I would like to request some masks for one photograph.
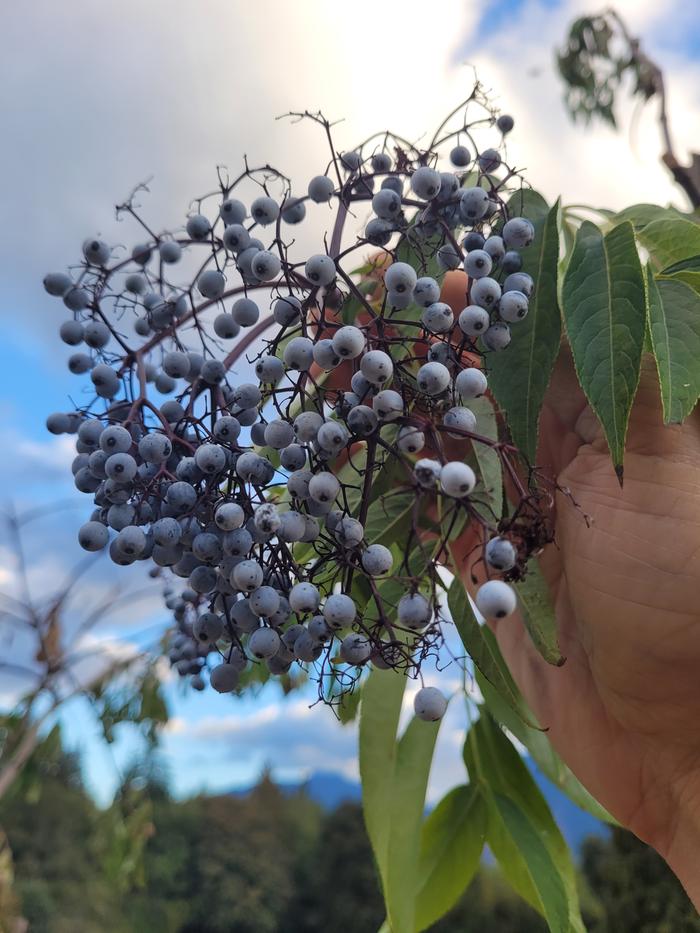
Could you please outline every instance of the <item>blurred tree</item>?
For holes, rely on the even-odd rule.
[[[662,160],[671,173],[676,183],[683,188],[694,209],[700,207],[700,154],[692,153],[690,166],[682,165],[674,150],[668,116],[666,87],[662,69],[643,50],[639,39],[632,35],[620,15],[612,8],[597,14],[584,16],[575,20],[570,27],[564,48],[557,53],[558,70],[565,84],[565,101],[572,118],[587,121],[597,117],[616,128],[615,104],[617,95],[624,92],[626,82],[631,81],[631,94],[644,104],[653,98],[659,102],[659,123],[663,146]]]
[[[15,888],[31,933],[295,933],[375,933],[383,922],[384,908],[359,804],[347,803],[325,813],[302,790],[291,793],[275,785],[267,773],[249,794],[172,800],[156,759],[148,759],[128,769],[111,807],[100,812],[83,786],[78,759],[63,748],[58,728],[38,745],[24,772],[0,804],[0,816],[15,856]],[[582,862],[584,916],[589,933],[693,933],[700,930],[700,921],[674,876],[659,857],[630,834],[616,829],[609,840],[593,838],[585,843]],[[431,933],[546,933],[546,922],[512,891],[495,867],[484,864],[457,905],[431,929]],[[20,911],[12,901],[0,902],[1,933],[25,933],[22,926],[11,926]],[[128,827],[132,814],[148,814],[134,821],[134,846],[125,846],[122,831],[113,829],[112,808],[117,810]]]
[[[310,834],[316,835],[320,814],[319,808],[302,793],[287,798],[266,774],[247,798],[225,797],[204,798],[201,802],[202,814],[196,841],[197,893],[190,921],[181,928],[183,933],[226,933],[234,929],[243,933],[275,933],[279,920],[289,909],[294,893],[293,885],[295,866],[300,848],[305,846]]]
[[[12,854],[6,835],[0,830],[0,933],[25,933],[28,927],[26,919],[21,916],[20,900],[15,889],[14,880],[14,866]]]
[[[546,923],[526,902],[522,900],[504,880],[497,869],[483,865],[460,901],[449,913],[430,929],[432,933],[547,933],[548,928]]]
[[[385,913],[372,853],[365,829],[360,805],[346,802],[323,817],[315,848],[297,874],[294,898],[289,911],[280,924],[279,933],[362,933],[369,930],[377,931],[382,923]]]
[[[0,720],[0,799],[12,787],[34,752],[47,725],[62,705],[79,697],[86,698],[101,725],[106,742],[113,742],[115,725],[131,722],[151,744],[155,742],[158,730],[168,719],[153,651],[111,653],[108,645],[89,646],[85,636],[115,608],[123,610],[143,592],[122,593],[118,588],[108,589],[100,602],[80,600],[79,588],[82,576],[93,565],[94,557],[84,560],[69,572],[56,592],[39,596],[32,590],[22,534],[29,523],[47,513],[43,509],[18,516],[13,510],[5,514],[5,540],[11,553],[17,579],[15,591],[0,593],[0,634],[8,647],[0,666],[0,676],[11,679],[14,688],[19,682],[20,698],[14,710]],[[86,603],[91,608],[77,616]]]
[[[100,814],[83,787],[78,759],[62,748],[58,729],[54,729],[46,740],[36,747],[28,767],[33,780],[16,783],[0,804],[0,821],[4,826],[13,852],[17,892],[32,933],[90,933],[98,929],[120,932],[127,927],[118,921],[118,906],[112,889],[102,870],[100,828]]]
[[[595,921],[589,922],[589,933],[619,933],[623,931],[638,933],[697,933],[700,929],[700,918],[675,875],[659,855],[627,831],[615,827],[609,841],[591,837],[585,841],[582,852],[582,871],[592,890],[596,892],[602,906],[602,915]]]

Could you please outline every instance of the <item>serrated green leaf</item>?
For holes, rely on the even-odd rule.
[[[428,723],[413,717],[398,744],[392,786],[390,827],[385,892],[387,913],[393,933],[414,933],[415,904],[421,832],[428,778],[440,722]]]
[[[630,221],[636,230],[642,230],[651,223],[662,220],[681,220],[688,216],[674,208],[646,203],[632,205],[613,215],[611,219],[614,224]]]
[[[579,230],[562,289],[564,320],[579,382],[604,430],[616,471],[621,478],[626,432],[631,408],[639,381],[646,317],[646,296],[644,278],[630,221],[619,225],[605,235],[593,224],[586,220]]]
[[[365,824],[382,882],[385,888],[389,845],[394,771],[398,748],[396,740],[399,718],[406,681],[404,674],[390,670],[373,669],[363,685],[360,709],[359,738],[359,765],[362,787],[362,801]]]
[[[557,293],[559,238],[557,218],[559,208],[558,202],[550,209],[542,198],[534,192],[524,191],[514,195],[509,204],[515,200],[522,214],[532,221],[535,227],[535,239],[531,246],[523,251],[523,270],[533,276],[535,286],[527,317],[512,328],[512,338],[506,354],[491,354],[488,362],[490,388],[505,416],[514,441],[532,463],[536,456],[538,423],[543,400],[560,346],[561,324]]]
[[[484,490],[487,508],[479,509],[479,504],[475,499],[474,506],[481,512],[488,521],[493,521],[494,515],[500,517],[503,505],[503,482],[501,461],[497,453],[489,446],[475,442],[472,446],[479,470]],[[477,419],[477,432],[492,440],[498,441],[498,428],[494,406],[490,399],[484,396],[470,401],[470,407]]]
[[[487,811],[485,800],[477,785],[463,785],[455,788],[446,795],[429,815],[423,825],[418,873],[419,886],[416,901],[415,930],[420,931],[428,927],[450,910],[467,887],[478,867],[486,835]]]
[[[700,395],[700,295],[686,283],[670,277],[653,278],[651,270],[647,269],[649,327],[654,354],[658,369],[665,423],[681,423],[693,409]]]
[[[568,221],[563,210],[560,210],[558,219],[561,236],[564,244],[564,249],[561,253],[557,265],[557,299],[560,309],[562,305],[562,292],[563,282],[574,247],[576,234],[576,227]]]
[[[549,207],[545,199],[537,192],[529,188],[523,188],[513,193],[509,199],[507,204],[508,216],[523,216],[528,218],[533,224],[543,219],[549,213]]]
[[[643,354],[653,355],[653,346],[649,322],[649,318],[647,318],[645,329],[643,349]],[[649,290],[647,290],[647,305],[649,302]]]
[[[476,667],[517,715],[521,716],[521,708],[518,695],[512,682],[503,675],[489,641],[485,638],[483,627],[479,624],[470,603],[466,590],[458,577],[459,567],[453,565],[453,571],[456,575],[448,591],[448,606],[451,616],[466,650]]]
[[[640,241],[649,252],[651,261],[658,272],[673,264],[700,254],[700,225],[689,220],[677,219],[666,219],[652,222],[643,228],[638,234]]]
[[[521,613],[533,643],[544,660],[553,665],[559,666],[565,662],[559,647],[556,619],[548,588],[537,563],[531,562],[525,578],[515,585],[520,602]]]

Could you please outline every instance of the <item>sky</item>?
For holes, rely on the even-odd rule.
[[[49,593],[81,556],[74,537],[87,508],[68,480],[72,453],[68,439],[48,437],[43,426],[48,412],[66,407],[76,385],[64,366],[69,351],[56,337],[63,306],[44,294],[40,281],[47,270],[61,270],[77,258],[83,238],[97,234],[118,245],[133,234],[115,220],[113,205],[146,179],[151,190],[139,198],[148,217],[159,228],[182,223],[192,198],[214,187],[219,164],[237,172],[245,153],[252,164],[272,161],[301,188],[324,166],[316,127],[274,118],[299,109],[320,110],[339,123],[334,130],[339,148],[346,149],[376,130],[389,128],[419,141],[471,90],[475,73],[517,125],[508,142],[508,156],[546,198],[616,208],[640,201],[685,205],[661,164],[654,104],[638,113],[625,101],[620,108],[620,131],[572,126],[564,108],[552,56],[572,18],[599,6],[572,0],[400,0],[357,0],[351,5],[320,0],[242,2],[238,0],[60,0],[30,0],[0,8],[0,119],[4,140],[1,150],[0,249],[0,416],[5,450],[0,462],[3,499],[20,510],[37,507],[44,511],[27,529],[27,556],[33,589]],[[212,694],[185,694],[166,676],[172,718],[163,740],[163,757],[175,791],[182,794],[247,785],[267,763],[281,779],[297,779],[318,768],[357,777],[356,728],[339,726],[329,711],[299,693],[284,701],[274,686],[255,698],[237,700]],[[700,137],[700,18],[686,0],[622,0],[615,5],[666,72],[671,123],[681,159]],[[149,644],[165,621],[158,592],[139,566],[123,569],[97,561],[86,573],[75,611],[93,604],[114,586],[138,594],[105,618],[86,645],[121,654]],[[104,803],[137,746],[127,735],[108,749],[97,741],[94,721],[85,706],[74,702],[61,719],[69,743],[83,752],[89,786]],[[429,793],[433,799],[464,777],[459,748],[466,719],[464,704],[455,699],[443,725]],[[6,542],[0,541],[0,586],[13,589],[18,574]],[[0,703],[11,704],[22,684],[0,677]],[[4,651],[21,651],[21,645],[0,632]],[[454,667],[441,676],[448,691],[456,685]],[[319,212],[315,234],[319,238],[326,219]]]

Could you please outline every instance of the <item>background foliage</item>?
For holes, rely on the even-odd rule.
[[[109,866],[112,841],[106,827],[110,814],[97,809],[83,786],[76,758],[61,747],[60,735],[54,732],[34,753],[33,766],[41,776],[40,796],[17,790],[0,804],[0,817],[14,856],[16,897],[32,933],[154,933],[365,933],[379,928],[384,914],[383,902],[360,807],[352,802],[325,811],[302,791],[283,791],[265,775],[250,794],[173,800],[158,769],[146,762],[126,777],[117,800],[133,810],[149,813],[138,872],[124,885],[114,885]],[[580,871],[575,872],[587,928],[595,933],[697,931],[700,925],[681,887],[660,858],[628,833],[617,829],[609,840],[594,838],[584,844]],[[444,918],[427,928],[436,933],[543,933],[547,925],[512,889],[491,859],[478,865],[467,889]],[[447,805],[433,811],[427,822],[432,827],[446,815]],[[0,918],[7,923],[8,906]]]

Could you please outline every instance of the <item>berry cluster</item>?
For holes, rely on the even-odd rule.
[[[508,213],[507,195],[522,182],[500,153],[513,119],[496,116],[478,91],[450,116],[425,150],[387,132],[341,154],[333,147],[331,125],[319,114],[298,114],[322,126],[331,148],[326,172],[310,179],[306,196],[293,196],[288,179],[270,166],[246,169],[233,181],[219,174],[219,188],[195,202],[182,231],[156,234],[141,217],[133,196],[117,210],[141,224],[143,240],[125,256],[98,237],[83,242],[83,261],[70,273],[47,274],[43,284],[71,313],[59,328],[62,341],[76,349],[67,362],[71,372],[89,377],[77,410],[48,416],[49,432],[77,434],[74,485],[94,499],[94,511],[78,535],[88,552],[107,548],[115,564],[152,561],[155,575],[166,575],[165,597],[176,621],[166,648],[173,666],[199,690],[209,681],[218,692],[234,691],[252,661],[281,676],[296,662],[317,671],[321,695],[332,702],[353,686],[366,662],[418,674],[422,660],[441,645],[440,569],[448,561],[449,543],[471,522],[489,576],[517,579],[539,540],[538,494],[521,483],[512,446],[481,435],[469,403],[487,391],[488,354],[506,349],[512,330],[526,315],[534,282],[521,268],[521,253],[534,239],[530,221]],[[486,444],[498,455],[520,502],[503,516],[488,514],[471,450]],[[290,231],[310,214],[333,210],[333,229],[312,256],[298,257]],[[517,600],[509,584],[496,577],[479,587],[475,604],[490,619],[512,614]],[[441,276],[462,266],[467,275],[463,309],[456,315],[441,298]],[[416,715],[434,720],[444,713],[445,698],[431,686],[416,696]],[[343,229],[371,206],[360,236],[342,248]],[[477,149],[476,131],[487,133],[498,148]],[[446,145],[452,167],[439,169]],[[358,250],[372,258],[357,270]]]

